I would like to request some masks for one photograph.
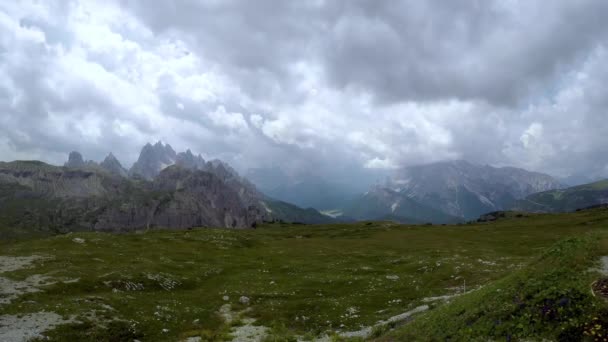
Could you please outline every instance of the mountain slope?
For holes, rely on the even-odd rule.
[[[536,193],[514,203],[513,209],[517,210],[533,212],[566,212],[601,204],[608,203],[608,180],[604,180],[598,182],[577,186],[569,188]]]
[[[410,323],[398,328],[376,341],[500,341],[604,341],[607,333],[608,314],[605,303],[606,293],[604,289],[599,292],[595,284],[605,282],[605,264],[598,268],[599,261],[603,259],[607,252],[608,237],[605,231],[598,230],[592,233],[582,234],[559,242],[550,248],[545,248],[542,254],[523,268],[483,287],[469,291],[418,317]]]
[[[311,208],[304,209],[289,203],[272,199],[265,199],[263,202],[270,216],[278,220],[295,223],[318,224],[326,224],[338,222],[338,220],[320,213],[320,212],[315,209]]]
[[[429,206],[450,215],[467,219],[473,219],[484,213],[509,208],[515,201],[533,193],[563,187],[558,181],[550,176],[543,174],[510,167],[498,168],[473,164],[465,161],[450,161],[425,165],[409,167],[399,171],[391,186],[408,197],[424,205]]]

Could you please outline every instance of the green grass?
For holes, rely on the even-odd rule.
[[[68,316],[75,314],[82,323],[63,326],[47,333],[54,341],[103,340],[101,336],[115,336],[111,340],[181,340],[190,336],[200,336],[213,341],[229,338],[230,327],[217,313],[221,306],[230,302],[235,312],[247,308],[238,301],[240,295],[251,298],[250,311],[245,316],[255,318],[283,341],[297,335],[319,336],[337,330],[355,330],[409,310],[423,303],[422,298],[458,293],[465,281],[468,290],[483,288],[453,300],[451,304],[431,303],[432,309],[409,324],[392,332],[384,339],[457,340],[486,336],[500,337],[511,331],[513,336],[554,336],[548,331],[556,327],[574,329],[603,306],[598,301],[581,295],[596,274],[582,272],[604,252],[604,230],[608,222],[608,212],[597,210],[570,214],[511,217],[491,223],[448,226],[406,226],[383,222],[310,226],[278,224],[250,230],[205,229],[186,231],[153,231],[143,234],[76,233],[48,238],[0,243],[1,255],[42,255],[50,258],[36,263],[35,267],[1,275],[16,280],[35,274],[48,275],[59,282],[43,288],[43,292],[23,295],[9,305],[0,307],[0,314],[23,314],[45,310]],[[553,299],[568,295],[585,313],[569,312],[568,316],[582,319],[573,323],[545,324],[541,319],[532,330],[508,330],[525,321],[525,312],[533,314],[544,298]],[[520,294],[527,306],[520,316],[513,303],[513,294]],[[491,325],[497,318],[507,323],[498,330]],[[576,237],[550,249],[557,241]],[[74,242],[75,238],[85,239],[84,245]],[[458,332],[464,327],[471,327],[471,331]],[[60,282],[78,278],[77,282]]]
[[[546,251],[527,267],[472,293],[457,298],[450,305],[446,305],[419,317],[411,323],[380,339],[384,341],[461,341],[494,340],[523,340],[527,339],[542,340],[574,341],[589,340],[605,341],[608,337],[608,307],[604,300],[599,300],[591,293],[591,285],[599,276],[594,270],[601,256],[608,255],[608,235],[606,231],[588,233],[562,241]]]

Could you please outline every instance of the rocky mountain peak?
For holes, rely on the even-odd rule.
[[[130,174],[142,176],[147,179],[153,179],[162,170],[168,166],[175,164],[177,154],[169,144],[164,145],[160,140],[155,145],[147,144],[142,148],[138,159],[130,170]]]
[[[75,151],[73,151],[69,153],[68,161],[64,164],[65,167],[76,168],[80,168],[86,165],[82,156],[79,152]]]
[[[115,156],[110,152],[106,158],[100,163],[100,167],[112,174],[117,175],[122,177],[126,177],[128,175],[127,170],[123,168],[121,164]]]
[[[205,162],[201,155],[196,156],[192,153],[190,149],[185,152],[181,152],[177,154],[176,159],[176,164],[182,167],[195,170],[205,170],[206,168]]]

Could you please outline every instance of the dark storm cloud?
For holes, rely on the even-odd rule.
[[[478,99],[502,105],[527,101],[533,90],[546,86],[545,82],[555,82],[557,76],[606,38],[605,16],[608,12],[608,3],[596,0],[543,2],[499,1],[360,1],[279,2],[275,1],[209,1],[169,2],[151,7],[145,0],[126,2],[157,32],[181,32],[189,34],[201,54],[220,63],[241,76],[252,92],[274,86],[263,76],[274,77],[277,84],[287,87],[293,83],[287,68],[299,60],[319,62],[324,69],[329,82],[337,88],[359,87],[383,101],[430,100],[449,98]]]
[[[530,89],[546,86],[543,82],[553,82],[560,71],[568,68],[606,37],[605,16],[608,12],[608,3],[600,1],[509,2],[487,1],[380,1],[367,3],[364,9],[349,2],[331,31],[327,52],[327,68],[331,81],[338,86],[359,86],[386,100],[392,101],[411,100],[432,100],[444,98],[478,99],[502,105],[528,100]]]

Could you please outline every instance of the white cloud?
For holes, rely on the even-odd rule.
[[[524,148],[528,149],[532,147],[532,144],[538,139],[542,139],[543,129],[542,123],[534,122],[527,128],[520,138]]]
[[[215,125],[242,133],[248,130],[248,125],[241,113],[231,112],[227,112],[224,106],[219,106],[215,111],[208,113],[209,116]]]
[[[218,2],[213,5],[178,1],[165,3],[77,0],[68,2],[8,1],[0,4],[0,134],[6,142],[0,150],[0,159],[32,157],[60,163],[69,150],[80,149],[87,158],[100,159],[111,150],[128,164],[145,142],[163,139],[179,149],[189,148],[212,157],[221,157],[241,168],[274,165],[318,170],[356,165],[361,168],[386,168],[462,157],[476,162],[519,166],[563,175],[579,172],[606,174],[607,157],[605,153],[608,99],[605,39],[608,25],[595,19],[605,6],[603,1],[587,0],[575,7],[569,2],[485,2],[473,10],[467,3],[416,2],[362,4],[357,2],[337,3]],[[573,25],[563,25],[563,18],[573,21]]]

